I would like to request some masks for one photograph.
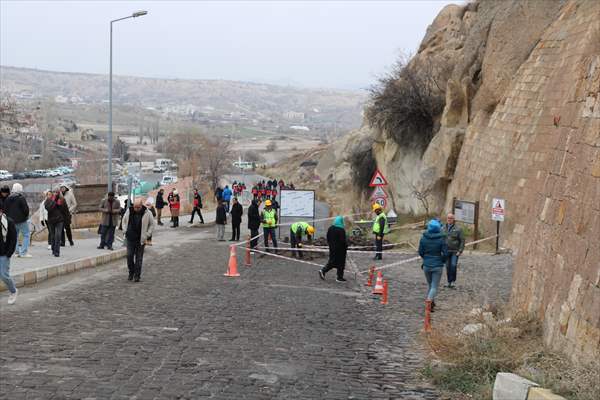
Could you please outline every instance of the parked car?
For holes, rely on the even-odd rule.
[[[0,180],[8,180],[13,179],[13,175],[6,170],[0,170]]]
[[[13,179],[18,180],[25,179],[27,178],[26,173],[22,172],[17,172],[13,173]]]
[[[162,166],[157,166],[159,165],[155,166],[154,166],[152,170],[155,173],[162,173],[166,171],[166,168]]]
[[[178,180],[176,176],[166,175],[164,175],[160,183],[161,186],[177,183]]]

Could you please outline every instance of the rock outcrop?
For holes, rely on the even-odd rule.
[[[396,212],[423,213],[422,204],[415,199],[413,190],[427,187],[432,191],[431,204],[435,212],[449,211],[453,197],[481,202],[481,229],[483,234],[495,233],[490,216],[492,197],[506,198],[507,218],[502,228],[502,243],[516,254],[513,300],[516,309],[536,313],[544,322],[546,344],[569,353],[577,360],[591,360],[600,358],[600,1],[581,0],[515,1],[480,0],[461,6],[447,6],[430,25],[417,53],[405,67],[431,78],[443,96],[443,110],[432,116],[433,134],[425,147],[416,146],[397,132],[368,123],[338,146],[321,170],[331,172],[332,165],[342,166],[346,178],[352,167],[349,155],[353,147],[372,143],[371,151],[376,163],[390,182],[389,189]],[[422,132],[409,132],[415,137]],[[399,74],[397,84],[403,84]],[[368,189],[361,183],[360,190]]]

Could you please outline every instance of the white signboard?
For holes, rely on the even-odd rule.
[[[302,190],[282,190],[280,194],[280,217],[309,217],[314,218],[315,212],[314,208],[315,202],[315,195],[314,191]]]
[[[475,212],[476,204],[472,202],[468,202],[459,200],[456,200],[454,206],[453,212],[457,221],[473,224],[475,223]]]
[[[505,208],[505,201],[504,199],[500,199],[494,198],[492,204],[492,220],[501,222],[504,221],[505,213],[506,209]]]

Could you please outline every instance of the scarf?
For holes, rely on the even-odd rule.
[[[0,239],[4,242],[6,242],[8,234],[8,220],[5,214],[0,215]]]

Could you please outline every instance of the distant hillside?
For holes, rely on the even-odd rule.
[[[219,80],[196,80],[144,78],[128,76],[115,76],[113,83],[113,99],[115,103],[157,108],[189,106],[199,110],[220,110],[244,112],[254,115],[263,115],[267,117],[289,112],[311,115],[318,115],[320,120],[336,120],[340,127],[360,125],[361,119],[360,114],[367,96],[365,92],[322,89],[304,89],[264,84]],[[108,75],[58,72],[0,66],[0,91],[4,93],[23,94],[27,96],[44,97],[63,96],[69,98],[75,96],[87,103],[100,103],[108,99]]]

